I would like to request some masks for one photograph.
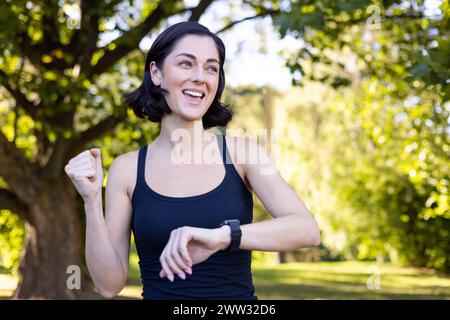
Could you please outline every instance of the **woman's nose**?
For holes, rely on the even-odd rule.
[[[193,76],[193,81],[200,82],[204,82],[205,80],[205,76],[204,72],[206,72],[202,69],[203,68],[199,66],[195,68],[194,67]]]

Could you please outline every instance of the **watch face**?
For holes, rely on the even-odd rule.
[[[240,223],[241,222],[237,219],[229,219],[231,220],[226,220],[221,223],[220,226],[227,225],[237,225],[235,224],[239,225]]]

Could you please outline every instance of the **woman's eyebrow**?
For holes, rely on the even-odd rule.
[[[179,53],[181,54],[177,54],[176,57],[180,56],[181,55],[187,56],[188,57],[194,60],[196,60],[196,57],[194,55],[187,53]],[[207,58],[207,62],[215,62],[219,64],[219,60],[218,62],[217,60],[213,58],[209,58],[208,60]]]

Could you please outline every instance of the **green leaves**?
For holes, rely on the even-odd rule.
[[[18,216],[7,210],[0,210],[0,253],[1,251],[0,260],[0,273],[3,271],[11,272],[15,274],[18,268],[18,263],[24,240],[25,230],[23,223]]]

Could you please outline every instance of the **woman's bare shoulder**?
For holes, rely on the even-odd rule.
[[[248,190],[251,192],[252,190],[251,186],[247,178],[246,173],[246,140],[248,139],[244,138],[235,136],[225,136],[226,140],[227,148],[234,166],[236,170],[244,182]]]
[[[226,136],[226,140],[227,148],[229,152],[234,164],[241,166],[245,169],[245,166],[248,159],[248,145],[251,140],[245,137],[233,136]]]
[[[124,186],[130,199],[132,195],[136,182],[137,176],[137,168],[139,149],[137,150],[130,151],[116,157],[113,161],[110,167],[110,171],[112,169],[120,175],[123,179]]]

